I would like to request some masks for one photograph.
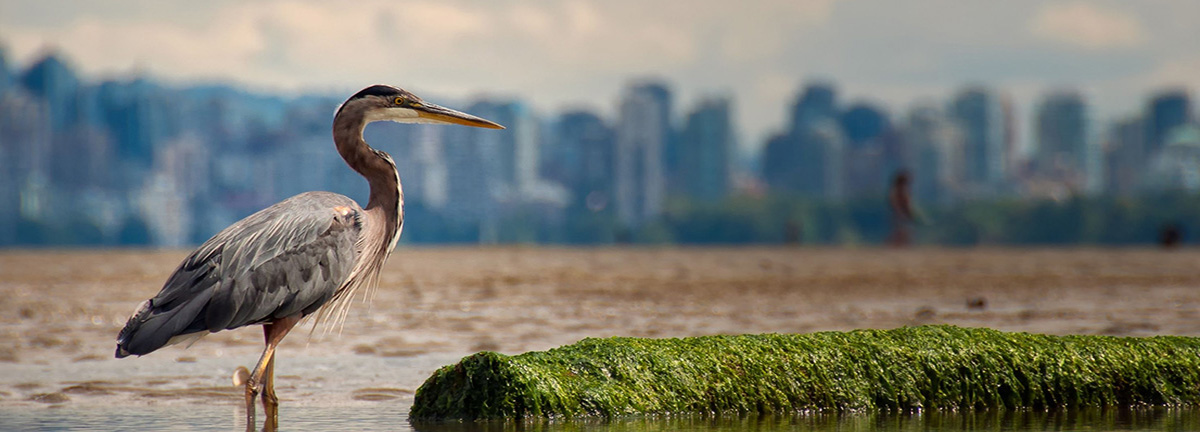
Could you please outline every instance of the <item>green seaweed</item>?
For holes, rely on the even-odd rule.
[[[949,326],[920,326],[889,330],[695,337],[668,339],[621,338],[591,339],[547,351],[508,356],[491,352],[478,353],[437,371],[418,389],[410,415],[412,420],[581,417],[590,416],[610,417],[634,414],[733,413],[782,413],[806,411],[969,409],[1040,409],[1121,406],[1200,404],[1200,338],[1163,336],[1146,338],[1095,336],[1054,336]]]

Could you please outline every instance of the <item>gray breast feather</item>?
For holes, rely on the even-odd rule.
[[[158,294],[140,307],[118,337],[118,358],[130,354],[144,354],[164,346],[172,337],[204,331],[212,332],[265,322],[297,314],[309,315],[329,301],[351,272],[359,254],[356,244],[362,229],[363,210],[352,200],[342,195],[325,192],[309,192],[291,198],[254,214],[228,227],[203,244],[183,261]]]

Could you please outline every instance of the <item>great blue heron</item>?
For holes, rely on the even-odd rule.
[[[263,325],[266,347],[245,385],[248,429],[253,429],[255,399],[261,391],[269,425],[277,422],[277,399],[273,386],[274,353],[281,340],[303,317],[316,313],[318,319],[344,317],[346,305],[356,291],[377,284],[380,269],[401,236],[403,195],[396,166],[389,154],[368,146],[361,134],[368,123],[387,120],[402,123],[455,124],[503,130],[500,124],[426,102],[406,90],[379,84],[359,91],[341,105],[333,119],[333,137],[337,150],[346,163],[369,182],[369,198],[365,209],[346,196],[328,192],[310,192],[297,195],[249,216],[222,230],[189,255],[168,279],[159,293],[139,306],[117,337],[116,358],[147,354],[169,344],[201,337],[207,333],[259,324]]]

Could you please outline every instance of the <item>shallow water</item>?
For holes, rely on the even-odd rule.
[[[864,431],[896,432],[907,431],[1014,431],[1018,432],[1087,430],[1132,431],[1197,430],[1200,426],[1200,408],[1087,409],[1054,412],[1018,411],[959,413],[930,412],[911,414],[808,414],[761,416],[705,417],[697,416],[641,417],[600,420],[505,422],[458,422],[410,424],[403,413],[408,407],[395,411],[364,407],[283,407],[280,411],[280,431],[359,430],[385,430],[441,432],[480,432],[543,431],[547,432],[604,431],[652,432],[663,431]],[[196,405],[192,406],[144,406],[118,409],[44,408],[37,410],[0,408],[0,430],[49,431],[67,430],[78,431],[141,430],[202,431],[240,430],[244,428],[244,409],[227,406]]]
[[[372,302],[354,304],[344,326],[297,330],[281,344],[276,361],[283,430],[405,429],[414,391],[436,369],[482,349],[512,354],[572,343],[586,337],[630,336],[657,337],[776,332],[794,333],[939,323],[1058,334],[1175,335],[1200,336],[1200,250],[1020,250],[1014,249],[930,250],[733,248],[725,249],[576,249],[504,248],[401,249],[388,262]],[[262,350],[261,329],[247,328],[210,335],[189,348],[173,346],[140,358],[113,359],[114,338],[134,306],[155,293],[186,252],[91,251],[1,251],[0,256],[0,431],[78,429],[220,430],[241,429],[241,391],[230,383],[235,367],[253,364]],[[832,416],[637,419],[520,425],[520,429],[553,430],[899,430],[1200,429],[1197,423],[1178,429],[1181,419],[1200,418],[1194,409],[1049,414],[1017,413],[1000,415]],[[508,430],[517,425],[473,424],[419,425],[419,430]]]

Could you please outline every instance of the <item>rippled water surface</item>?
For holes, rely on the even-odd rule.
[[[281,422],[279,430],[311,431],[328,430],[408,430],[437,432],[566,431],[784,431],[1031,431],[1146,431],[1197,430],[1200,426],[1200,410],[1193,408],[1156,408],[1037,412],[928,413],[908,414],[812,414],[785,416],[698,417],[692,416],[529,422],[458,422],[410,424],[402,413],[382,411],[372,407],[283,407],[280,412]],[[129,408],[109,409],[63,407],[44,412],[8,408],[0,409],[0,430],[67,430],[90,431],[131,430],[224,431],[244,429],[244,411],[239,408],[197,405],[186,407],[164,407],[142,406]]]
[[[843,330],[940,323],[1059,334],[1200,335],[1200,250],[1054,250],[700,249],[400,249],[389,261],[372,301],[356,303],[343,326],[298,329],[279,347],[276,371],[283,430],[401,430],[410,428],[406,415],[418,386],[436,369],[482,349],[512,354],[572,343],[586,337],[628,336],[665,337],[715,334]],[[172,346],[141,358],[113,359],[114,338],[134,306],[155,293],[186,252],[88,251],[84,252],[0,251],[0,430],[225,430],[242,428],[241,390],[231,385],[234,369],[254,363],[262,349],[261,329],[247,328],[207,336],[190,348]],[[925,414],[915,416],[821,415],[789,417],[628,419],[606,422],[417,425],[419,430],[982,430],[1200,430],[1192,408],[1063,413]]]

